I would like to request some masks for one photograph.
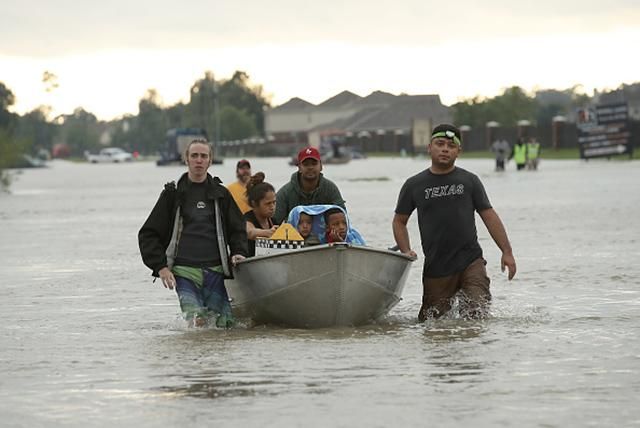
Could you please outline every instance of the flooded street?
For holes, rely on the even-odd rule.
[[[401,301],[382,322],[364,327],[306,330],[242,325],[232,330],[187,328],[180,318],[176,295],[153,282],[139,255],[136,235],[166,182],[178,178],[184,167],[157,167],[152,162],[94,165],[55,161],[47,169],[27,170],[15,176],[11,194],[0,195],[0,256],[3,283],[0,289],[0,411],[2,426],[129,427],[182,426],[426,426],[611,427],[640,426],[640,340],[640,161],[543,161],[538,172],[516,172],[512,163],[503,174],[493,172],[493,161],[461,158],[457,164],[479,175],[509,234],[519,268],[512,283],[500,271],[500,253],[477,216],[480,242],[484,250],[494,298],[491,318],[480,321],[448,319],[419,324],[422,258],[415,213],[409,221],[413,247],[421,257],[413,266]],[[340,187],[353,222],[372,247],[393,246],[391,222],[398,192],[405,179],[426,167],[426,159],[374,158],[325,168],[324,173]],[[285,183],[294,170],[284,158],[251,159],[254,173],[262,170],[277,189]],[[226,159],[223,165],[213,165],[210,173],[232,183],[236,159]]]

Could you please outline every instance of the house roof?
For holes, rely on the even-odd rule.
[[[355,132],[364,130],[391,129],[410,129],[415,118],[431,118],[435,123],[451,121],[451,114],[449,108],[441,104],[439,95],[421,95],[415,96],[403,95],[393,97],[392,103],[372,105],[364,107],[349,117],[336,120],[332,122],[315,127],[314,130],[319,131],[330,129],[337,129]],[[375,95],[371,101],[389,100],[385,93],[380,93]]]
[[[296,110],[303,109],[311,107],[315,107],[315,105],[303,99],[295,97],[271,110]]]
[[[358,95],[353,93],[345,90],[319,104],[318,107],[327,108],[333,108],[340,107],[351,104],[356,103],[363,98]]]

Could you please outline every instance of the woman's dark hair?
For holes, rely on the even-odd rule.
[[[274,188],[270,183],[264,182],[265,176],[264,172],[259,172],[252,176],[247,184],[246,189],[247,198],[250,206],[253,207],[257,207],[262,199],[265,197],[266,193],[271,192],[275,192]]]

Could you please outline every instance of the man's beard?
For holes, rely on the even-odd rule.
[[[246,184],[250,180],[251,176],[251,174],[237,174],[237,179],[243,183]]]

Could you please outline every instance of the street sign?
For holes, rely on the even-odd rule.
[[[594,108],[585,108],[577,110],[577,124],[578,140],[581,158],[585,159],[597,157],[606,157],[616,155],[627,154],[631,155],[633,150],[630,129],[628,121],[628,108],[626,103],[599,105]]]

